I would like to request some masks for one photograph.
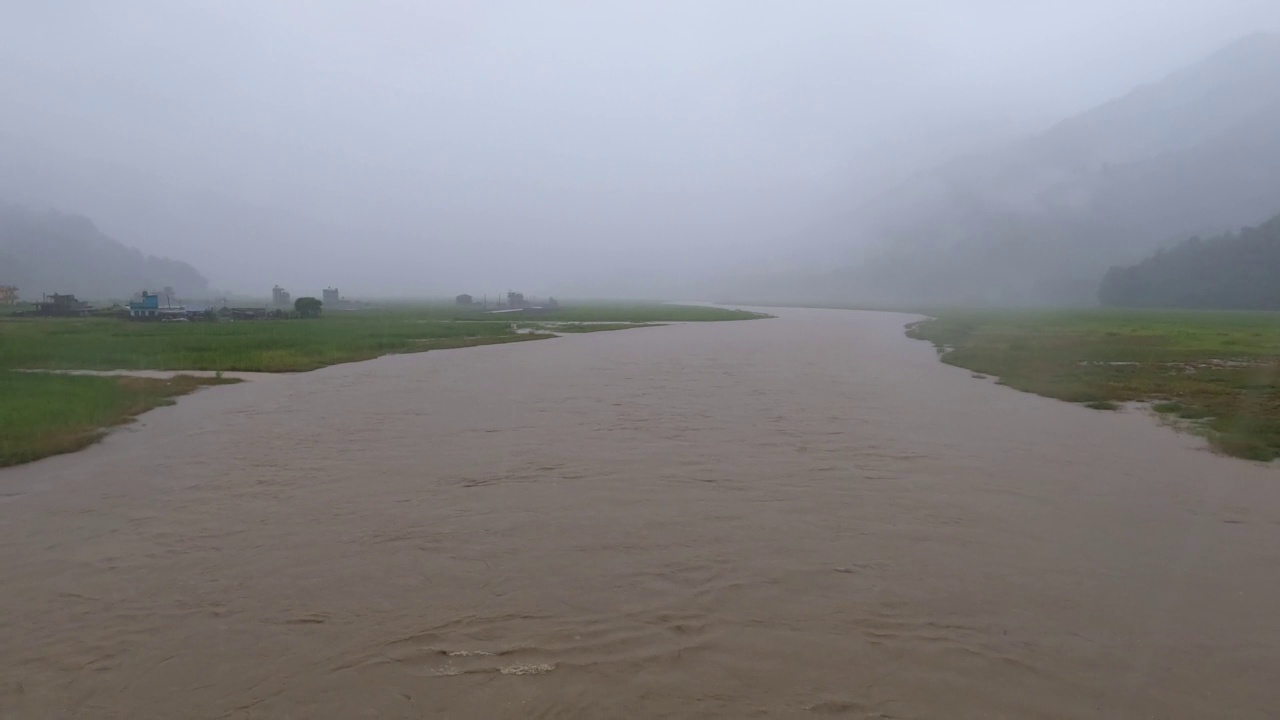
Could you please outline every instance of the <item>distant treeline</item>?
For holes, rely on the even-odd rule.
[[[1259,226],[1208,239],[1194,238],[1157,254],[1133,266],[1111,268],[1102,281],[1099,291],[1099,301],[1108,306],[1228,309],[1280,310],[1280,215]]]

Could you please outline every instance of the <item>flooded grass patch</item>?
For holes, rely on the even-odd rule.
[[[1252,312],[1097,310],[1033,311],[938,311],[933,319],[910,325],[908,336],[935,343],[944,362],[998,378],[1003,385],[1108,411],[1128,402],[1151,402],[1155,412],[1187,422],[1180,426],[1204,434],[1215,449],[1226,454],[1254,460],[1272,460],[1280,456],[1280,313]]]
[[[534,322],[532,323],[520,323],[518,329],[532,331],[544,331],[552,333],[571,333],[575,334],[599,332],[660,326],[660,323],[621,323],[599,322]]]
[[[206,386],[240,382],[236,379],[181,375],[167,379],[124,377],[100,377],[0,371],[0,466],[20,464],[52,455],[74,451],[98,441],[109,427],[131,421],[134,417],[155,407],[172,404],[174,398]]]

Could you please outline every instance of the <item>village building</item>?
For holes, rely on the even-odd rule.
[[[143,290],[139,299],[131,300],[129,304],[129,316],[131,320],[157,321],[166,320],[187,319],[187,312],[185,307],[172,305],[170,297],[165,294],[163,304],[161,300],[161,294],[148,292]]]
[[[81,316],[88,315],[92,310],[91,304],[79,300],[72,294],[61,294],[55,293],[51,295],[43,295],[41,302],[36,304],[36,314],[46,316]]]

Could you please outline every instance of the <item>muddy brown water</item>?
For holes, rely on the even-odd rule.
[[[639,329],[382,359],[206,390],[150,414],[86,451],[0,472],[0,718],[604,718],[675,717],[1027,718],[1267,718],[1280,709],[1280,470],[1218,456],[1138,412],[1104,413],[1012,391],[938,362],[931,346],[903,337],[904,315],[783,309],[774,320]]]

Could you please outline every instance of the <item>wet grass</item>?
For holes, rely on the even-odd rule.
[[[561,323],[535,322],[519,324],[522,329],[555,333],[571,333],[578,334],[660,326],[656,323],[583,323],[577,322]]]
[[[407,313],[345,313],[314,320],[290,320],[198,323],[139,323],[103,318],[64,319],[14,318],[0,320],[0,368],[127,370],[212,370],[278,372],[311,370],[333,364],[369,359],[387,354],[532,339],[537,336],[515,336],[507,322],[422,319]]]
[[[389,354],[541,339],[547,335],[516,334],[512,325],[518,322],[616,322],[610,329],[634,327],[625,323],[754,319],[754,314],[715,308],[653,304],[572,307],[528,317],[520,314],[494,315],[442,305],[406,306],[383,310],[329,313],[317,320],[286,320],[198,323],[135,323],[107,318],[0,318],[0,368],[126,370],[138,369],[255,371],[266,372],[305,371],[339,363],[370,359]]]
[[[1152,408],[1182,427],[1203,433],[1217,450],[1237,457],[1266,461],[1280,457],[1280,313],[1195,311],[1067,310],[1059,311],[937,311],[934,319],[913,325],[907,334],[938,345],[942,361],[999,378],[1001,383],[1025,391],[1103,409],[1114,409],[1123,402],[1153,402]]]
[[[0,304],[0,316],[8,316],[15,315],[22,312],[26,312],[34,309],[34,306],[28,303],[17,303],[12,305]]]
[[[1113,402],[1105,400],[1099,401],[1092,401],[1084,403],[1085,406],[1091,409],[1100,410],[1108,410],[1112,411],[1119,410],[1120,406]]]
[[[78,450],[101,439],[106,428],[128,422],[141,413],[159,406],[172,404],[174,397],[192,392],[204,386],[238,382],[232,379],[195,377],[182,375],[168,380],[124,377],[97,377],[36,373],[0,372],[0,467],[28,462],[52,455]]]

